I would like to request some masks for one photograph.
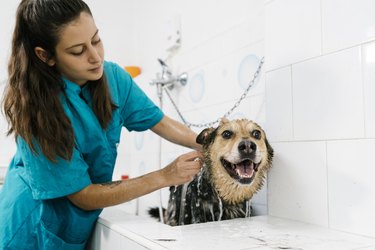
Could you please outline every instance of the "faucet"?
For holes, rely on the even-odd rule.
[[[162,93],[162,88],[164,87],[168,87],[169,89],[173,89],[174,85],[177,83],[182,84],[180,85],[185,86],[187,83],[188,78],[188,74],[185,72],[177,76],[173,75],[169,67],[164,61],[159,58],[158,57],[158,61],[162,67],[162,71],[161,75],[157,73],[157,79],[152,80],[150,83],[152,85],[156,85],[157,87],[157,91],[159,98],[161,97]]]

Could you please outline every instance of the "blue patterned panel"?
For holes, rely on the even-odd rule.
[[[188,85],[190,86],[189,91],[190,97],[193,102],[196,103],[202,100],[205,90],[205,86],[204,71],[199,71],[199,72],[195,74],[189,82]]]
[[[238,82],[242,89],[246,89],[248,87],[249,83],[253,78],[254,74],[256,71],[259,65],[261,59],[256,55],[252,54],[245,56],[240,63],[238,69]],[[258,82],[260,77],[258,77],[255,82],[254,85]]]

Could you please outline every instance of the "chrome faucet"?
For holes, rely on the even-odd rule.
[[[167,87],[172,90],[174,86],[177,82],[183,86],[187,85],[188,75],[186,72],[179,74],[181,75],[175,76],[172,73],[172,72],[169,67],[163,60],[159,59],[158,60],[162,68],[162,72],[161,75],[157,73],[157,78],[151,81],[150,84],[152,85],[156,85],[157,87],[157,91],[159,98],[162,94],[162,88]]]

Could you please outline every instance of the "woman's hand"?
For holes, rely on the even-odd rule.
[[[202,160],[201,160],[203,156],[200,152],[196,151],[191,152],[187,153],[180,156],[171,163],[164,168],[159,171],[168,186],[176,185],[180,185],[191,181],[200,170],[202,166]]]

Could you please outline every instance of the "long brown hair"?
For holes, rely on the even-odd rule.
[[[71,160],[75,140],[73,128],[70,121],[64,112],[61,102],[61,97],[64,92],[63,88],[64,84],[60,73],[55,67],[51,67],[38,58],[34,52],[34,48],[38,46],[44,49],[52,59],[55,54],[55,50],[59,37],[59,33],[64,26],[78,18],[81,12],[86,12],[92,15],[88,5],[80,0],[22,0],[17,10],[15,29],[13,34],[11,55],[8,66],[9,79],[5,92],[3,103],[4,113],[9,124],[8,135],[14,133],[16,138],[19,136],[23,138],[34,153],[41,151],[48,159],[55,162],[58,156],[66,160]],[[111,99],[104,73],[102,78],[88,83],[93,101],[93,110],[104,130],[112,119],[112,112],[115,107]]]

